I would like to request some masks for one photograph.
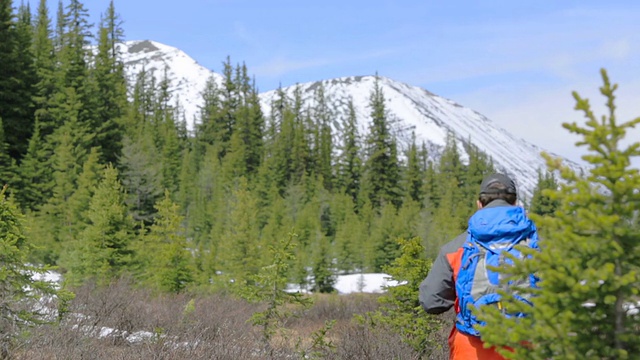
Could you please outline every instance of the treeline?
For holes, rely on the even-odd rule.
[[[140,72],[132,89],[128,87],[118,47],[125,34],[112,1],[95,30],[82,3],[76,0],[57,6],[55,28],[45,0],[41,0],[34,12],[27,3],[14,8],[11,1],[2,1],[0,11],[0,181],[8,186],[7,192],[26,218],[26,237],[38,247],[29,254],[32,263],[58,265],[68,283],[78,285],[89,279],[108,280],[128,273],[142,284],[161,291],[178,292],[186,288],[227,288],[247,283],[268,261],[266,248],[294,231],[298,240],[290,281],[320,291],[331,291],[336,272],[377,272],[400,255],[396,239],[420,237],[428,253],[433,256],[444,242],[466,228],[466,219],[475,209],[476,192],[483,176],[495,170],[491,159],[470,143],[461,148],[451,135],[437,161],[427,153],[425,145],[414,142],[402,149],[391,131],[382,88],[377,80],[369,99],[371,122],[367,132],[360,135],[352,103],[348,116],[339,119],[321,85],[315,91],[313,104],[305,103],[299,90],[291,97],[279,90],[268,115],[262,112],[256,87],[244,64],[234,65],[228,57],[223,63],[221,84],[211,79],[202,93],[204,104],[192,130],[188,130],[182,110],[174,105],[167,77],[157,79],[148,70]],[[531,206],[545,212],[554,205],[537,191]],[[554,177],[540,175],[540,188],[556,186]],[[462,152],[468,154],[468,161],[461,161]]]

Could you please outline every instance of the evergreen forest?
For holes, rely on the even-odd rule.
[[[316,86],[312,104],[304,101],[300,90],[288,95],[279,88],[268,113],[263,113],[255,81],[245,63],[221,59],[222,82],[210,78],[202,95],[203,105],[196,119],[186,119],[167,78],[143,70],[130,82],[117,47],[126,38],[123,23],[112,1],[94,25],[80,0],[60,1],[54,10],[43,0],[36,5],[0,0],[0,212],[0,335],[0,359],[9,358],[16,348],[26,358],[54,350],[59,358],[84,358],[94,356],[92,342],[77,337],[80,322],[101,319],[118,328],[155,327],[149,346],[136,348],[142,358],[243,358],[255,356],[253,341],[246,345],[249,323],[259,329],[263,358],[277,358],[273,342],[280,339],[301,358],[437,358],[444,355],[449,321],[442,336],[442,320],[425,314],[418,302],[417,289],[442,245],[465,230],[474,210],[482,177],[497,171],[492,159],[471,143],[457,141],[451,133],[439,155],[428,153],[426,144],[412,141],[406,146],[395,137],[382,86],[376,81],[369,96],[370,123],[364,132],[352,103],[347,117],[338,117],[322,85]],[[507,359],[633,359],[640,351],[640,229],[638,220],[640,176],[630,159],[640,156],[640,143],[623,141],[627,131],[640,123],[640,118],[622,123],[615,116],[615,89],[602,69],[607,112],[601,119],[593,114],[589,101],[575,93],[576,109],[583,112],[587,123],[562,125],[582,139],[576,145],[586,148],[587,174],[578,174],[546,154],[548,169],[540,169],[533,197],[520,200],[541,230],[540,252],[531,251],[500,272],[511,277],[539,275],[541,288],[530,289],[535,305],[532,310],[515,301],[504,303],[529,316],[509,319],[490,309],[480,313],[486,321],[482,340],[499,348]],[[338,274],[385,273],[400,282],[371,304],[368,298],[330,297]],[[291,324],[293,305],[307,309],[313,296],[321,305],[306,313],[315,326],[327,313],[341,321],[340,335],[331,335],[333,320],[293,345],[293,335],[279,332]],[[46,333],[20,331],[42,321],[26,304],[39,293],[43,299],[55,293],[57,324]],[[164,346],[167,333],[192,335],[193,349]],[[142,316],[142,304],[159,308],[166,299],[185,302],[160,315]],[[122,336],[111,343],[102,358],[124,358],[133,347],[122,346]],[[53,269],[65,279],[60,289],[32,277]],[[306,289],[314,295],[285,291],[287,286]],[[69,320],[70,311],[93,315]],[[345,325],[356,314],[357,325]]]
[[[57,266],[70,284],[80,285],[87,279],[108,280],[127,273],[156,290],[177,292],[189,287],[229,288],[245,282],[269,261],[267,247],[292,232],[297,235],[295,263],[291,265],[290,282],[321,292],[331,291],[335,273],[379,272],[400,254],[396,239],[420,237],[431,256],[437,253],[439,246],[465,229],[468,216],[474,211],[476,192],[484,174],[494,171],[491,159],[469,143],[462,150],[451,136],[437,162],[428,156],[423,143],[400,148],[391,131],[382,88],[376,85],[369,101],[372,121],[366,133],[359,133],[354,111],[345,119],[334,118],[322,86],[316,88],[314,106],[306,105],[298,92],[292,99],[281,92],[272,105],[272,113],[262,114],[255,85],[245,64],[233,64],[229,58],[222,62],[222,84],[211,79],[202,95],[204,104],[192,130],[173,101],[167,78],[156,78],[143,70],[130,88],[116,46],[125,37],[121,22],[112,2],[95,29],[88,21],[89,15],[80,1],[73,0],[58,6],[54,22],[44,0],[35,10],[24,4],[15,9],[4,0],[1,15],[1,40],[0,113],[2,117],[0,181],[26,218],[27,236],[38,248],[29,255],[33,263]],[[468,162],[461,162],[461,151],[469,154]],[[330,124],[341,122],[339,134]]]

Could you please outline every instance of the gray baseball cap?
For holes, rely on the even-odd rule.
[[[480,194],[495,194],[500,193],[517,194],[516,185],[514,181],[509,177],[504,174],[496,173],[485,177],[481,184],[480,189]]]

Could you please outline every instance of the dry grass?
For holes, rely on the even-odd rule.
[[[248,319],[259,307],[226,295],[173,295],[155,296],[123,280],[104,288],[88,285],[76,290],[76,298],[70,303],[70,311],[59,325],[48,325],[34,328],[29,336],[24,338],[13,352],[14,359],[202,359],[300,359],[294,345],[301,338],[303,346],[308,345],[311,334],[321,328],[327,319],[337,321],[326,337],[335,345],[332,350],[318,353],[316,357],[326,359],[418,359],[418,355],[394,333],[383,327],[358,324],[352,320],[354,314],[361,314],[377,309],[376,295],[356,294],[346,296],[332,295],[316,295],[314,306],[287,322],[287,338],[281,338],[265,352],[259,330],[251,326]],[[447,359],[446,352],[438,349],[430,359]],[[437,335],[445,346],[448,329]],[[107,329],[119,329],[107,334]]]

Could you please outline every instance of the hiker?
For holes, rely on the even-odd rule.
[[[496,290],[499,288],[498,274],[487,269],[485,265],[498,266],[506,260],[502,252],[507,251],[516,256],[521,256],[520,252],[512,247],[518,244],[526,244],[533,248],[537,248],[537,234],[535,226],[527,217],[524,208],[516,206],[517,191],[514,181],[504,174],[493,174],[486,177],[481,184],[479,197],[477,203],[478,211],[470,218],[468,230],[443,246],[426,278],[420,285],[419,296],[420,303],[428,314],[441,314],[454,307],[456,314],[456,322],[449,336],[450,360],[504,360],[493,348],[485,349],[476,325],[478,321],[471,312],[470,306],[486,303],[501,306]],[[530,278],[531,286],[535,286],[535,277]]]

